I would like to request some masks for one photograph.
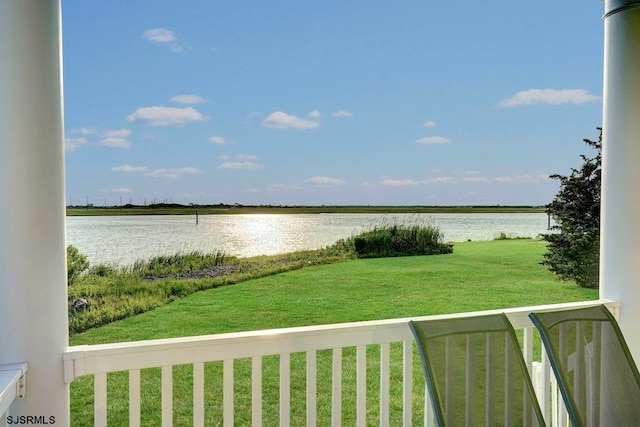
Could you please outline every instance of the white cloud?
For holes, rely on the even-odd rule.
[[[254,162],[248,161],[244,161],[240,162],[226,162],[221,164],[218,168],[225,169],[249,170],[259,169],[263,166]]]
[[[256,160],[257,158],[257,156],[252,154],[238,154],[237,153],[236,158],[243,160]]]
[[[332,117],[338,118],[343,117],[353,117],[353,113],[350,112],[345,110],[339,110],[339,111],[332,113]]]
[[[435,184],[450,183],[455,183],[457,180],[455,178],[446,176],[441,176],[443,177],[438,177],[429,179],[425,182],[429,184],[433,183]]]
[[[103,189],[100,191],[107,193],[132,193],[134,192],[133,189],[126,187],[120,187],[118,188],[107,189]]]
[[[424,128],[425,127],[428,128],[432,128],[436,126],[436,125],[435,121],[431,120],[429,120],[423,123]]]
[[[70,152],[72,152],[81,147],[88,144],[87,139],[83,137],[81,138],[66,138],[65,141],[65,149]]]
[[[259,193],[261,192],[260,189],[256,188],[248,188],[241,191],[248,193]]]
[[[495,177],[494,181],[502,183],[538,183],[543,182],[549,180],[548,175],[542,174],[537,175],[521,174],[522,175],[510,176],[505,176]]]
[[[171,102],[183,104],[199,104],[206,103],[209,101],[208,100],[199,96],[194,94],[189,94],[191,95],[177,95],[171,98]]]
[[[97,133],[97,129],[91,128],[86,128],[82,127],[82,128],[73,129],[72,128],[71,133],[78,133],[84,135],[90,135],[95,134]]]
[[[337,186],[344,185],[344,181],[339,179],[330,177],[322,176],[315,176],[317,177],[312,177],[304,181],[307,184],[315,185],[320,186]]]
[[[206,116],[191,107],[181,108],[158,106],[139,108],[134,112],[127,116],[127,121],[134,123],[140,123],[152,126],[169,126],[184,125],[191,122],[199,122],[207,120]]]
[[[501,177],[496,177],[493,179],[497,182],[499,182],[506,183],[512,182],[515,180],[511,177],[507,176],[499,176]]]
[[[430,137],[424,137],[419,139],[415,141],[416,143],[424,145],[445,144],[449,143],[452,141],[448,138],[439,136],[432,136]]]
[[[276,111],[268,116],[262,123],[263,127],[278,129],[289,129],[304,130],[317,128],[320,123],[313,121],[304,119],[291,115],[285,113],[281,111]]]
[[[228,160],[229,158],[229,156],[225,154],[222,154],[216,157],[219,159],[222,160]]]
[[[387,178],[386,179],[382,179],[379,183],[380,185],[385,186],[395,187],[408,186],[417,186],[421,184],[423,182],[409,179],[405,179],[403,180]]]
[[[487,183],[490,181],[485,177],[467,177],[461,179],[462,182],[466,182],[483,183]]]
[[[523,105],[546,104],[556,105],[567,104],[581,104],[593,101],[599,100],[600,97],[589,93],[586,89],[563,89],[559,90],[553,89],[530,89],[523,91],[517,92],[512,98],[501,100],[498,106],[508,108]]]
[[[121,129],[117,130],[108,130],[103,132],[102,135],[105,137],[121,138],[125,138],[131,135],[133,131],[126,129]]]
[[[146,39],[154,42],[163,43],[167,43],[175,41],[176,39],[172,31],[162,28],[156,28],[152,29],[146,30],[143,36]]]
[[[278,191],[297,190],[301,187],[297,184],[287,184],[273,183],[275,184],[270,184],[267,188],[268,191]]]
[[[212,136],[209,138],[209,142],[213,144],[219,145],[223,145],[228,143],[228,142],[224,137],[220,136]]]
[[[177,39],[173,32],[173,31],[163,28],[153,28],[155,29],[150,29],[144,32],[143,38],[152,42],[166,44],[172,51],[177,53],[182,51],[183,49],[181,45],[177,43]]]
[[[317,109],[312,111],[308,114],[308,117],[316,119],[322,116],[321,115],[321,114]]]
[[[145,172],[148,170],[147,166],[133,166],[128,164],[124,164],[126,165],[116,166],[111,168],[112,171],[117,172],[133,173],[136,172]]]
[[[106,137],[108,138],[104,138],[98,142],[99,145],[111,148],[129,148],[132,146],[131,145],[127,140],[123,138],[111,137]]]
[[[145,174],[145,176],[156,178],[177,178],[183,175],[188,174],[195,174],[203,172],[195,167],[185,167],[183,168],[176,168],[164,169],[166,168],[156,169],[151,172]]]

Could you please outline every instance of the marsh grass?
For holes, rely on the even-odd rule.
[[[156,257],[123,267],[105,264],[99,264],[90,268],[86,274],[78,277],[68,289],[68,302],[70,307],[79,298],[85,299],[89,304],[88,308],[80,310],[69,309],[69,332],[73,334],[81,332],[152,310],[196,292],[242,282],[253,279],[306,267],[343,261],[352,257],[343,246],[337,244],[329,248],[312,251],[303,251],[280,255],[245,258],[230,257],[218,252],[210,254],[197,252]]]
[[[447,254],[453,252],[453,244],[445,243],[443,233],[428,219],[422,218],[416,215],[408,219],[404,218],[401,219],[392,215],[384,215],[371,223],[364,231],[342,242],[359,258],[376,258],[405,256],[428,255]]]

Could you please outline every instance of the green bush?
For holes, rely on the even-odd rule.
[[[67,263],[68,285],[72,285],[81,274],[86,271],[89,267],[89,262],[86,256],[81,253],[75,246],[69,245],[67,248]]]
[[[114,277],[117,273],[117,267],[107,264],[99,264],[90,268],[88,274],[97,276],[102,277]]]
[[[412,224],[408,225],[387,223],[371,227],[373,228],[350,238],[357,258],[371,258],[404,256],[427,255],[453,253],[453,245],[443,243],[443,235],[436,226],[425,224]]]
[[[572,169],[571,174],[566,176],[557,174],[549,176],[560,181],[560,189],[553,200],[547,207],[547,213],[551,215],[556,224],[551,228],[554,232],[543,235],[543,239],[548,242],[546,254],[542,263],[564,280],[574,280],[579,286],[587,288],[599,288],[599,242],[601,191],[602,137],[602,128],[597,128],[600,132],[598,141],[584,140],[586,144],[596,150],[596,156],[592,158],[585,156],[581,156],[583,163],[579,169]]]

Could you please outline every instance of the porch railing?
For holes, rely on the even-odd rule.
[[[265,412],[277,413],[277,422],[282,426],[292,425],[292,414],[296,413],[294,424],[299,425],[302,418],[307,426],[329,423],[319,420],[319,402],[323,399],[322,410],[333,426],[343,425],[345,413],[350,413],[357,426],[376,424],[383,426],[398,425],[431,424],[432,419],[413,338],[407,325],[409,318],[316,326],[110,344],[70,347],[64,354],[65,381],[71,382],[82,376],[93,376],[94,399],[94,425],[99,426],[107,425],[109,402],[115,396],[107,395],[107,374],[124,371],[128,373],[128,422],[130,426],[141,426],[142,396],[150,391],[142,388],[141,371],[158,367],[161,408],[160,418],[163,426],[174,424],[174,403],[183,398],[190,401],[189,425],[205,426],[205,396],[213,386],[205,381],[205,365],[215,362],[221,363],[220,386],[222,412],[216,421],[226,426],[247,423],[257,426],[263,425]],[[547,425],[567,426],[567,420],[545,352],[541,349],[534,361],[534,328],[527,315],[532,311],[555,310],[590,306],[605,303],[616,317],[619,303],[608,301],[581,302],[416,318],[432,319],[504,312],[521,336],[524,357],[532,377]],[[263,360],[274,357],[278,359],[275,370],[277,397],[264,402],[263,384],[265,378]],[[174,368],[178,365],[189,365],[188,399],[184,396],[183,386],[174,391]],[[343,388],[345,371],[353,380],[355,391],[347,391]],[[296,369],[303,364],[302,373],[292,383],[292,356],[296,361]],[[237,384],[246,375],[241,405]],[[329,389],[319,392],[318,379],[326,382],[331,379]],[[234,363],[244,363],[247,369],[234,369]],[[251,421],[238,421],[240,412]],[[375,377],[375,388],[371,383],[372,372]],[[291,399],[295,387],[295,400]]]
[[[23,398],[26,392],[26,373],[29,366],[25,363],[18,363],[20,364],[0,365],[0,426],[5,426],[7,423],[7,419],[10,415],[10,408],[15,399]]]

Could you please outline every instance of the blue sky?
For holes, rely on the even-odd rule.
[[[487,2],[347,0],[331,1],[109,1],[63,0],[64,79],[67,200],[73,204],[109,205],[170,200],[177,203],[220,203],[310,205],[538,205],[550,202],[559,186],[546,178],[553,173],[568,173],[580,164],[579,154],[591,154],[581,139],[597,139],[602,113],[602,68],[603,46],[602,2],[594,0],[539,1],[523,4],[499,0]]]

